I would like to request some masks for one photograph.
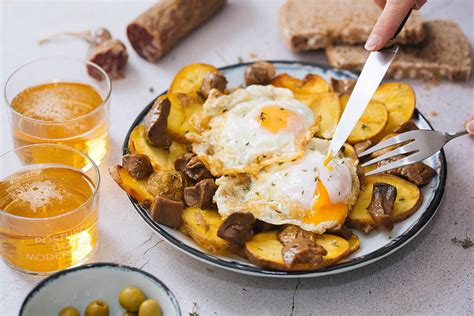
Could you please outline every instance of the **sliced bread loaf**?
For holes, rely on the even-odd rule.
[[[457,80],[468,80],[470,76],[472,65],[471,49],[468,41],[460,28],[455,22],[444,20],[432,20],[424,23],[425,35],[425,39],[423,43],[415,46],[401,46],[399,51],[395,59],[389,69],[386,76],[397,79],[406,78],[418,78],[428,80],[438,80],[442,79]],[[365,63],[369,53],[364,49],[362,45],[355,46],[347,45],[335,45],[326,49],[326,55],[330,65],[337,68],[360,71]]]
[[[360,44],[366,41],[371,30],[381,12],[378,6],[374,4],[373,0],[286,0],[280,8],[279,15],[280,28],[284,41],[289,48],[295,51],[301,51],[324,48],[331,44]],[[422,25],[422,19],[418,12],[414,11],[411,15],[397,39],[398,43],[409,44],[421,42],[424,36]]]

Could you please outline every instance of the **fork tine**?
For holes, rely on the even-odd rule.
[[[401,154],[411,153],[416,152],[418,151],[416,147],[415,142],[410,143],[395,149],[377,157],[370,160],[366,162],[361,165],[363,167],[376,163],[383,160],[388,159]]]
[[[390,146],[394,145],[407,141],[414,140],[415,136],[417,131],[408,131],[410,132],[403,133],[390,138],[379,143],[375,145],[358,155],[359,159],[360,158],[367,155]]]
[[[365,174],[365,176],[368,176],[394,169],[408,165],[418,161],[420,161],[418,153],[414,153],[406,157],[388,164],[384,165],[373,170]]]

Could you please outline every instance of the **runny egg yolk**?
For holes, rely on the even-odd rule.
[[[322,182],[318,180],[316,184],[316,187],[314,195],[315,201],[311,209],[308,213],[304,219],[304,222],[308,224],[313,224],[317,225],[323,222],[331,221],[335,221],[340,224],[343,224],[348,213],[348,209],[346,205],[342,202],[334,204],[331,202],[329,194],[326,188]]]
[[[288,119],[291,117],[297,115],[292,111],[287,109],[276,105],[268,106],[262,108],[260,115],[256,119],[260,126],[265,129],[275,134],[280,130],[286,128],[288,124]]]

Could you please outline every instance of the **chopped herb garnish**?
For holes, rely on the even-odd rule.
[[[364,129],[368,128],[368,125],[364,124],[363,125],[362,123],[361,128]]]
[[[304,190],[302,190],[301,193],[301,195],[304,195]]]
[[[222,111],[224,113],[228,111],[229,110],[225,109]]]
[[[340,247],[337,241],[331,241],[331,245],[335,247]]]
[[[285,177],[288,176],[288,173],[285,173],[284,175]]]
[[[304,172],[305,172],[309,171],[306,169],[301,170]]]
[[[248,146],[249,144],[249,142],[248,142],[244,145]]]
[[[261,112],[259,117],[262,122],[266,120],[268,117],[266,113],[265,112]]]
[[[460,240],[456,238],[452,238],[451,241],[454,243],[459,244],[465,249],[466,249],[470,248],[474,246],[474,242],[468,237],[467,236],[464,240]]]
[[[155,91],[153,87],[149,87],[149,91],[150,93],[154,93]]]
[[[272,181],[271,186],[275,186],[275,183],[273,182]]]
[[[405,197],[402,197],[397,200],[401,201],[405,201]]]
[[[189,314],[189,316],[199,316],[198,312],[197,311],[197,304],[198,303],[194,302],[193,303],[192,311]]]
[[[282,111],[286,110],[284,108],[280,107],[280,110]]]

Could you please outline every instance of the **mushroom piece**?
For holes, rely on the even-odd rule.
[[[321,267],[323,262],[323,256],[327,254],[327,251],[322,247],[316,244],[310,240],[305,238],[298,238],[285,245],[282,251],[283,259],[286,266],[290,269],[294,267],[297,263],[304,264],[310,264],[313,269],[317,269]]]
[[[252,213],[246,212],[235,212],[226,218],[220,226],[216,235],[229,242],[243,246],[245,242],[251,239],[254,234],[253,226],[255,222],[255,218]]]
[[[222,94],[225,90],[228,82],[226,78],[226,77],[219,73],[213,72],[207,72],[204,76],[202,84],[199,90],[199,94],[203,97],[207,99],[209,92],[213,89],[215,89],[219,90]]]
[[[172,141],[170,136],[167,131],[167,120],[170,113],[171,104],[168,98],[164,98],[166,99],[157,100],[150,111],[149,111],[144,120],[144,136],[146,140],[150,145],[161,148],[168,148],[171,144]]]
[[[259,61],[247,67],[244,74],[245,82],[247,86],[252,85],[266,85],[270,84],[271,80],[275,75],[276,71],[274,66],[270,63],[262,61]]]
[[[396,198],[397,194],[397,190],[396,187],[389,184],[376,182],[373,187],[372,198],[370,205],[367,208],[367,209],[378,227],[385,230],[390,231],[392,230],[394,226],[392,217],[391,215]]]
[[[149,176],[154,170],[149,157],[143,154],[129,154],[122,157],[122,166],[127,170],[131,177],[137,180],[143,179]]]

